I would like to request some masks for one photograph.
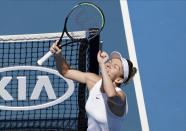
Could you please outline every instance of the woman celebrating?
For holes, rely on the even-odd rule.
[[[57,42],[55,42],[50,49],[55,55],[56,59],[56,65],[58,70],[60,74],[67,78],[77,81],[81,83],[85,83],[87,85],[89,92],[89,96],[85,106],[88,118],[88,127],[87,131],[115,131],[119,130],[124,123],[123,119],[127,112],[128,107],[125,93],[119,88],[120,84],[124,83],[128,83],[135,74],[137,70],[133,65],[131,61],[123,58],[120,53],[115,51],[111,53],[110,60],[107,53],[99,51],[97,55],[97,59],[101,70],[101,77],[96,74],[88,72],[83,72],[70,68],[70,67],[61,54],[61,49],[57,46]]]

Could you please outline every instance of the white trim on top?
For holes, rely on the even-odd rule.
[[[142,131],[149,131],[148,119],[147,118],[146,110],[145,106],[143,93],[142,88],[140,77],[138,65],[136,54],[134,42],[133,37],[132,28],[131,26],[129,12],[128,7],[127,0],[120,0],[120,3],[122,14],[123,19],[124,27],[126,38],[128,49],[130,59],[133,63],[134,65],[138,70],[134,78],[133,77],[135,91],[137,100],[138,107],[140,118],[141,123]]]
[[[1,35],[0,38],[0,42],[6,43],[15,42],[27,42],[38,41],[42,41],[55,40],[60,38],[61,34],[61,32],[57,32],[55,33],[48,33],[34,34],[30,34],[14,35]],[[86,36],[86,31],[76,31],[72,32],[69,32],[70,35],[74,37],[72,38],[78,38],[76,39],[85,38]],[[69,38],[66,34],[66,32],[63,37],[63,39],[69,39]]]

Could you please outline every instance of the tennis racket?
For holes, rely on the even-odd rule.
[[[105,23],[105,20],[104,15],[101,9],[96,5],[90,2],[82,2],[73,7],[66,17],[65,19],[64,26],[61,36],[58,42],[58,45],[62,42],[64,34],[66,33],[66,34],[71,40],[71,42],[63,44],[62,45],[61,47],[66,45],[68,44],[72,44],[72,42],[81,41],[81,39],[78,40],[71,35],[70,32],[75,31],[86,31],[86,38],[82,40],[86,40],[88,41],[94,38],[98,35],[99,35],[103,28]],[[38,65],[42,65],[49,57],[53,55],[54,54],[50,51],[47,53],[41,58],[37,61]],[[96,29],[96,32],[93,33],[93,35],[89,35],[90,31],[90,29]]]

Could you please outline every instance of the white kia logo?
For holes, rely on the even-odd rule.
[[[46,72],[50,73],[59,77],[65,80],[68,86],[68,90],[61,96],[57,99],[51,83],[49,78],[47,75],[43,75],[37,76],[37,81],[30,97],[30,100],[36,100],[39,98],[42,88],[45,88],[46,94],[47,94],[49,99],[54,100],[43,104],[28,106],[12,106],[0,105],[0,110],[31,110],[40,109],[48,107],[53,106],[62,102],[70,97],[74,91],[74,84],[72,80],[65,78],[60,74],[56,70],[43,67],[33,66],[14,66],[12,67],[0,68],[0,73],[9,71],[22,70],[32,70]],[[0,83],[0,97],[6,101],[13,101],[14,99],[11,95],[5,88],[9,83],[12,79],[12,77],[10,76],[5,76],[1,78]],[[17,99],[22,101],[26,100],[26,76],[17,76],[18,86],[18,97]]]

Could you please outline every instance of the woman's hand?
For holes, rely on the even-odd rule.
[[[59,54],[61,54],[62,50],[60,47],[62,46],[59,44],[58,45],[58,41],[57,41],[51,46],[50,50],[51,52],[58,55]]]
[[[109,58],[108,54],[105,52],[103,52],[99,51],[97,55],[97,57],[98,63],[102,65],[102,64],[106,64],[105,63]]]

